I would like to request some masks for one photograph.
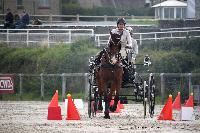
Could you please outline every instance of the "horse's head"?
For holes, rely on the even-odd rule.
[[[110,63],[111,64],[116,64],[121,62],[120,58],[119,60],[120,55],[119,53],[121,49],[121,40],[120,42],[122,34],[112,33],[110,30],[110,38],[108,48],[106,51],[106,53],[104,53],[102,60],[102,64]]]
[[[109,45],[110,51],[114,54],[119,53],[119,52],[121,49],[121,40],[120,42],[121,38],[121,37],[123,33],[123,31],[121,34],[113,33],[110,31],[110,36]]]

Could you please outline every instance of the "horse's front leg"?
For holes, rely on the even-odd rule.
[[[115,111],[116,111],[119,99],[119,93],[117,89],[116,92],[114,99],[114,104],[110,106],[110,111],[114,112]]]
[[[109,112],[109,107],[110,101],[108,96],[107,87],[106,90],[104,92],[104,97],[105,105],[105,109],[104,114],[105,114],[104,118],[106,119],[110,119]]]
[[[122,75],[123,73],[122,69],[119,69],[118,73],[118,77],[114,80],[116,81],[111,85],[111,93],[112,95],[114,91],[116,91],[114,99],[114,104],[110,106],[110,111],[114,112],[115,111],[116,111],[119,99],[119,92],[121,88],[122,79]]]

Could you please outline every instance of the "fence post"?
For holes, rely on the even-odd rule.
[[[188,73],[189,85],[189,96],[192,91],[193,93],[192,87],[192,83],[191,79],[192,75],[191,73]]]
[[[40,74],[41,82],[41,100],[44,100],[44,80],[43,73]]]
[[[79,16],[79,14],[76,15],[77,22],[79,22],[80,21]]]
[[[97,47],[100,47],[100,36],[97,36]]]
[[[140,34],[140,45],[142,45],[142,34]]]
[[[50,48],[50,44],[49,43],[50,39],[49,38],[50,37],[49,33],[50,35],[49,30],[47,30],[48,38],[47,38],[48,48]]]
[[[52,14],[50,14],[49,17],[50,24],[52,24],[52,20],[53,22],[52,18]]]
[[[27,48],[29,45],[29,30],[27,30],[27,43],[26,41],[27,44]]]
[[[71,30],[69,30],[69,43],[71,43]]]
[[[94,36],[94,30],[92,28],[92,36]]]
[[[62,100],[63,102],[65,98],[66,88],[66,77],[65,73],[62,73],[61,78],[62,76]]]
[[[89,85],[88,77],[88,73],[86,73],[84,74],[85,86],[85,98],[83,99],[87,100],[87,97]]]
[[[6,40],[8,46],[9,44],[9,30],[7,28],[7,33]]]
[[[164,104],[164,100],[165,88],[165,84],[164,73],[162,73],[160,74],[161,78],[161,100],[162,104]]]
[[[155,33],[155,39],[154,37],[156,43],[157,41],[157,33]]]
[[[20,74],[19,73],[20,85],[19,83],[20,87],[20,93],[19,91],[20,95],[20,100],[22,100],[22,92],[23,94],[22,89],[23,89],[22,86],[23,88],[22,84],[23,80],[22,82],[23,78],[21,77],[24,75]]]
[[[107,15],[104,15],[104,21],[107,21]]]

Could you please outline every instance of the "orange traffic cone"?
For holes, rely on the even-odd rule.
[[[192,92],[189,98],[186,102],[184,106],[187,107],[193,107],[194,109],[194,102],[193,104],[194,98],[193,99],[193,94]]]
[[[121,113],[121,111],[118,105],[117,106],[116,111],[112,112],[109,113]],[[114,100],[111,100],[110,105],[111,107],[114,103]]]
[[[172,117],[172,95],[169,95],[169,97],[165,105],[160,114],[158,118],[158,120],[173,120]]]
[[[124,105],[119,102],[121,101],[118,101],[118,105],[120,109],[124,109]]]
[[[68,103],[67,112],[67,116],[66,120],[80,120],[80,116],[78,110],[76,108],[75,104],[73,102],[70,94],[67,95],[68,99]]]
[[[175,99],[175,100],[172,105],[172,108],[176,110],[181,110],[181,105],[180,96],[180,92],[178,92],[178,94],[176,98]]]
[[[52,98],[52,99],[48,107],[48,115],[47,119],[50,120],[62,120],[61,111],[60,105],[59,107],[58,104],[58,91],[57,89],[53,97]]]
[[[50,102],[49,106],[53,106],[57,107],[58,105],[58,91],[57,89],[53,97],[52,98],[51,102]]]

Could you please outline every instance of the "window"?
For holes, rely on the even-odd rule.
[[[186,8],[182,8],[182,17],[183,19],[186,18]]]
[[[164,18],[167,19],[174,19],[174,8],[164,8]]]
[[[181,19],[181,8],[176,8],[176,17],[177,19]]]
[[[23,1],[21,0],[17,0],[17,6],[22,6]]]
[[[17,9],[23,9],[23,0],[16,0]]]
[[[170,12],[170,19],[174,19],[174,8],[169,8]]]
[[[3,5],[1,0],[0,1],[0,9],[2,9],[2,5]]]
[[[157,8],[155,8],[155,17],[158,18],[159,18],[159,9]]]
[[[39,0],[39,8],[49,8],[50,6],[49,0]]]
[[[168,19],[169,17],[169,8],[164,8],[164,19]]]
[[[157,14],[155,14],[156,18],[161,19],[163,16],[162,12],[162,8],[158,7],[160,8],[156,8],[155,12],[156,11],[155,13]]]

